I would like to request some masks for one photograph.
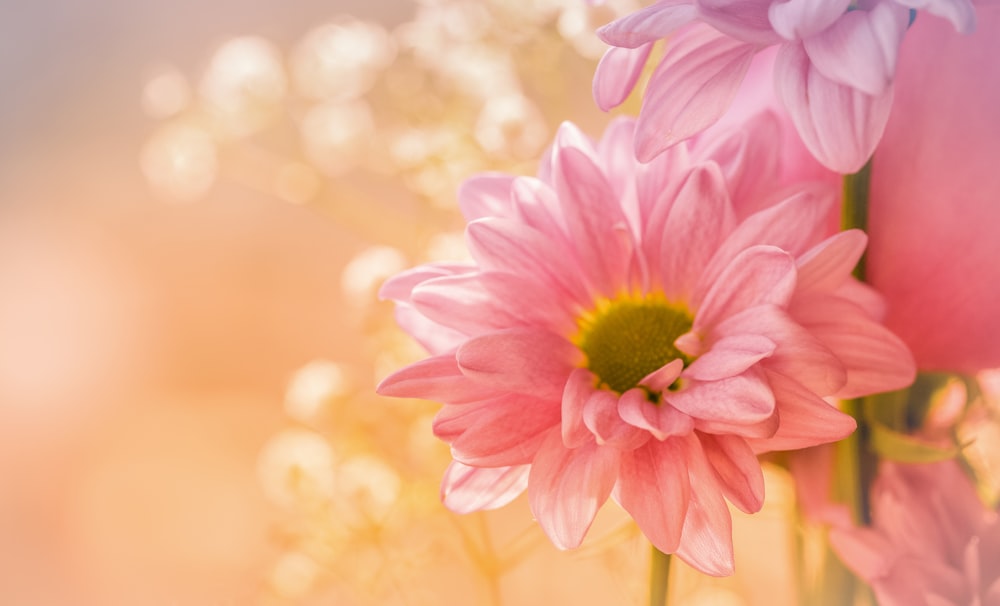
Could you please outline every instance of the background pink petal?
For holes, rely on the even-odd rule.
[[[777,0],[769,6],[768,14],[770,22],[775,31],[783,37],[789,40],[801,39],[819,33],[828,27],[846,12],[852,0]]]
[[[1000,219],[1000,173],[997,169],[1000,143],[1000,5],[979,5],[979,31],[969,36],[958,36],[946,21],[918,18],[904,42],[896,81],[897,95],[890,124],[875,159],[872,185],[868,266],[870,280],[885,295],[888,305],[887,325],[909,345],[920,368],[973,372],[982,368],[1000,366],[1000,314],[996,313],[1000,295],[1000,242],[995,231]]]

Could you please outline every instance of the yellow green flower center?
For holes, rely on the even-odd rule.
[[[652,296],[640,299],[624,298],[603,302],[579,320],[580,331],[575,341],[587,359],[586,366],[605,385],[620,394],[637,386],[644,377],[673,360],[680,358],[687,365],[692,360],[676,348],[673,342],[680,336],[691,330],[693,319],[685,308],[669,303],[663,297]]]

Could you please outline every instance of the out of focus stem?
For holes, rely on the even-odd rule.
[[[653,546],[651,553],[651,561],[649,606],[665,606],[667,598],[671,558],[671,554],[665,554]]]

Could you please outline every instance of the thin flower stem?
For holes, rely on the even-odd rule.
[[[663,553],[654,546],[651,552],[650,593],[649,606],[666,606],[671,558],[671,555]]]
[[[842,209],[842,229],[859,229],[867,231],[868,222],[870,185],[872,166],[872,160],[870,160],[856,173],[844,175],[842,183],[843,202]],[[866,255],[863,255],[854,272],[855,277],[862,281],[866,280]]]

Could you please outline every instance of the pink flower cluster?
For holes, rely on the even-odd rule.
[[[856,423],[823,398],[848,398],[902,387],[912,382],[915,366],[904,344],[878,323],[880,298],[850,275],[867,242],[862,231],[834,232],[838,195],[828,184],[789,179],[776,145],[783,124],[765,113],[737,130],[708,134],[680,144],[645,165],[633,158],[635,122],[618,119],[597,143],[564,123],[536,178],[491,174],[470,179],[460,191],[460,205],[468,221],[467,242],[475,263],[424,265],[387,281],[381,295],[397,302],[397,321],[433,355],[386,378],[377,389],[384,395],[430,399],[445,403],[434,423],[435,434],[450,444],[454,460],[441,489],[446,505],[461,512],[502,506],[527,489],[532,513],[557,547],[579,546],[599,509],[610,496],[628,511],[658,550],[676,554],[706,574],[725,575],[733,571],[731,520],[726,500],[747,513],[761,508],[764,486],[757,453],[806,447],[840,439],[852,432]]]
[[[824,166],[841,173],[856,172],[868,160],[883,134],[893,101],[893,81],[901,44],[917,9],[947,19],[960,33],[975,29],[976,13],[971,0],[659,0],[648,7],[619,19],[599,30],[600,37],[611,45],[597,70],[594,81],[594,99],[603,110],[621,104],[635,86],[656,41],[669,37],[667,50],[651,78],[643,100],[635,146],[637,156],[644,162],[715,122],[727,110],[755,54],[768,47],[779,47],[774,76],[777,92],[806,147]]]
[[[872,490],[873,523],[871,528],[838,529],[831,532],[831,542],[848,566],[873,587],[881,606],[1000,606],[1000,515],[981,503],[970,480],[954,460],[940,463],[921,465],[884,464]]]

